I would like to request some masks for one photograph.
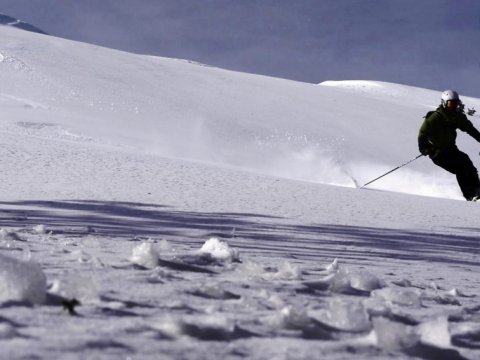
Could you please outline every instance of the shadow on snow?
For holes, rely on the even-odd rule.
[[[480,238],[472,230],[472,236],[437,234],[395,229],[337,225],[304,225],[292,224],[289,219],[249,213],[205,213],[174,210],[158,204],[94,201],[21,201],[19,202],[0,202],[0,228],[27,228],[41,224],[54,233],[70,236],[84,236],[89,233],[99,236],[126,238],[131,239],[135,237],[166,237],[167,240],[200,243],[212,236],[228,239],[231,245],[245,250],[273,255],[289,255],[300,258],[339,257],[347,259],[391,258],[415,261],[426,261],[473,266],[479,265],[475,258],[480,252]]]

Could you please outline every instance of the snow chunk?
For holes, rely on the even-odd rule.
[[[25,302],[31,304],[39,304],[44,303],[46,296],[46,277],[39,265],[31,262],[25,262],[9,257],[0,254],[0,302],[13,301]]]
[[[440,317],[440,318],[425,322],[419,325],[417,329],[417,333],[418,333],[422,342],[428,344],[433,345],[437,347],[443,348],[447,348],[451,346],[451,339],[448,327],[448,319],[445,317]]]
[[[333,292],[346,294],[365,293],[371,292],[373,290],[381,288],[386,285],[384,282],[373,274],[365,271],[352,272],[346,269],[341,268],[337,271],[333,270],[338,266],[333,263],[329,267],[330,271],[336,271],[318,280],[303,282],[308,287],[320,290],[329,290]]]
[[[159,255],[158,251],[154,248],[153,244],[148,242],[143,242],[132,250],[132,254],[129,260],[135,264],[146,268],[151,269],[155,268],[158,264],[159,259]]]
[[[446,317],[442,317],[434,320],[430,320],[416,327],[406,325],[381,317],[374,317],[373,324],[376,341],[376,345],[388,351],[402,351],[410,356],[422,358],[441,359],[464,359],[457,350],[451,347],[450,334],[448,330],[448,321]]]
[[[42,224],[35,226],[33,227],[33,231],[38,234],[47,234],[47,230],[45,225],[40,225]]]
[[[297,280],[301,278],[301,271],[299,267],[285,260],[285,261],[282,262],[278,268],[277,272],[273,275],[273,279],[278,280]]]
[[[461,296],[461,292],[459,291],[457,290],[459,289],[454,288],[452,289],[451,290],[447,292],[447,295],[453,296],[454,297]]]
[[[421,292],[415,289],[401,288],[396,288],[388,287],[383,289],[375,290],[372,294],[373,296],[379,298],[396,305],[405,306],[409,306],[417,308],[421,307]]]
[[[325,268],[328,273],[333,273],[338,271],[339,269],[339,265],[338,260],[339,259],[335,258],[332,263],[326,266]]]
[[[162,254],[166,253],[171,252],[174,250],[170,243],[165,239],[163,239],[159,242],[158,247],[159,245],[159,249]]]
[[[302,309],[297,309],[290,305],[281,309],[277,319],[278,325],[284,328],[289,329],[303,329],[311,324],[311,320],[308,315],[306,311]]]
[[[410,348],[417,344],[419,339],[413,327],[401,324],[382,317],[373,318],[373,324],[377,345],[382,348],[391,351],[402,350],[406,348]]]
[[[365,271],[361,271],[357,272],[349,272],[348,276],[351,286],[355,289],[366,291],[370,291],[384,287],[385,283],[375,275],[369,272]]]
[[[254,278],[261,278],[263,274],[264,274],[266,270],[265,270],[264,266],[259,263],[248,260],[247,260],[240,265],[237,270],[242,273],[246,276]]]
[[[431,300],[437,302],[437,303],[447,305],[445,304],[452,305],[462,305],[457,297],[457,292],[455,291],[447,292],[443,292],[437,289],[434,290],[434,291],[427,289],[422,293],[422,299],[427,300]]]
[[[464,322],[456,325],[452,330],[452,335],[451,340],[454,346],[459,346],[473,348],[480,348],[480,324],[473,322]]]
[[[356,332],[360,332],[370,330],[371,324],[367,313],[362,303],[358,301],[353,301],[336,298],[331,299],[333,300],[328,301],[326,309],[312,314],[312,317],[321,322],[343,331]]]
[[[0,231],[0,239],[6,241],[22,241],[21,237],[15,232],[13,231],[9,231],[3,228],[1,228]]]
[[[225,261],[239,261],[239,254],[238,250],[232,248],[224,241],[219,240],[218,238],[213,237],[207,240],[199,251],[202,253],[210,254],[214,259]]]

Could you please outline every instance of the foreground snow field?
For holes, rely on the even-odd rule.
[[[416,134],[424,113],[438,104],[438,92],[376,82],[331,82],[313,85],[221,70],[183,61],[139,56],[0,27],[0,78],[3,86],[0,92],[2,155],[0,225],[0,358],[200,359],[225,358],[279,359],[358,359],[375,358],[476,359],[480,357],[479,204],[461,201],[455,181],[422,158],[365,189],[354,188],[417,155]],[[478,165],[477,144],[460,134],[460,144]],[[479,99],[463,99],[468,107],[479,106]]]

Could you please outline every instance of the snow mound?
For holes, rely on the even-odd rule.
[[[43,304],[46,298],[46,277],[39,265],[31,262],[25,262],[0,254],[0,302],[18,302],[32,304]]]

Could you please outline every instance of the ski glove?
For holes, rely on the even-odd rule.
[[[425,149],[421,149],[420,152],[422,155],[426,156],[430,154],[430,149],[428,148],[423,148]]]
[[[437,149],[433,147],[425,147],[420,150],[421,154],[425,156],[429,156],[432,159],[438,156],[440,152],[440,149]]]

